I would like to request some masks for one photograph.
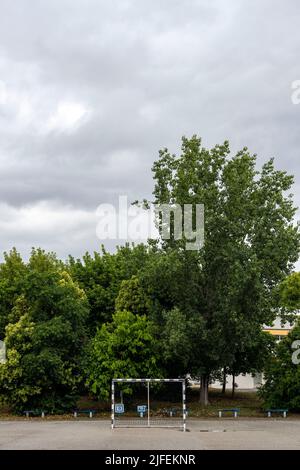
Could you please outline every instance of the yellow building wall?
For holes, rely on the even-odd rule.
[[[277,329],[264,329],[264,331],[265,331],[271,334],[271,335],[284,336],[289,335],[287,334],[291,331],[289,330]]]

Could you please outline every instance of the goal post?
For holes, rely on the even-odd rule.
[[[187,416],[186,403],[186,383],[185,379],[165,379],[143,378],[113,378],[111,386],[111,428],[122,427],[164,427],[181,428],[185,433]],[[177,388],[176,392],[180,394],[181,398],[178,407],[174,407],[170,404],[163,408],[153,405],[157,402],[151,402],[151,385],[155,387],[155,385],[161,384],[165,387],[169,384],[173,385],[177,384]],[[127,397],[127,402],[124,403],[123,393],[120,387],[125,384],[143,387],[141,388],[139,400]]]

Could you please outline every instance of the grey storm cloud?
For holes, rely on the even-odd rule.
[[[167,147],[173,152],[179,151],[181,135],[202,135],[205,147],[230,139],[233,152],[245,146],[258,155],[259,164],[273,156],[278,166],[295,175],[295,203],[300,205],[299,151],[300,145],[300,105],[293,105],[291,99],[291,83],[300,78],[299,52],[300,48],[300,5],[298,0],[245,0],[241,2],[225,2],[221,0],[117,0],[109,2],[100,0],[2,0],[0,23],[0,235],[1,251],[10,249],[14,245],[26,254],[33,244],[55,251],[64,258],[69,252],[79,256],[86,250],[96,249],[100,243],[96,236],[96,208],[101,203],[115,202],[119,194],[127,194],[130,200],[150,197],[152,189],[151,167],[160,147]]]

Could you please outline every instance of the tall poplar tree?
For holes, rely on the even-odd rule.
[[[258,170],[256,155],[251,155],[246,147],[232,157],[228,141],[209,149],[203,148],[200,137],[194,136],[190,139],[183,137],[180,156],[172,155],[166,148],[160,151],[158,160],[153,165],[154,183],[154,204],[205,204],[205,240],[203,248],[196,251],[187,251],[186,240],[162,240],[162,250],[167,256],[176,258],[178,276],[171,279],[174,285],[178,282],[178,293],[169,302],[168,309],[178,306],[178,295],[182,295],[184,302],[179,309],[195,320],[195,325],[199,325],[198,335],[193,332],[194,349],[199,353],[191,357],[188,371],[201,379],[200,402],[208,404],[208,385],[213,374],[222,367],[233,365],[240,351],[249,349],[253,353],[251,342],[255,340],[251,332],[256,333],[257,327],[274,320],[276,313],[274,290],[286,275],[290,273],[299,254],[299,229],[294,223],[295,207],[290,192],[294,177],[276,169],[272,158]]]

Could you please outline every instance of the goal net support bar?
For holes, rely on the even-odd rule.
[[[143,378],[126,378],[119,378],[117,379],[112,379],[111,394],[111,427],[113,430],[116,426],[115,406],[116,404],[115,399],[116,385],[124,383],[131,384],[137,383],[146,384],[147,390],[147,420],[143,427],[161,427],[180,427],[185,433],[186,429],[186,420],[187,416],[186,403],[186,384],[185,379],[165,379]],[[179,426],[175,426],[167,424],[165,426],[164,424],[157,426],[153,424],[150,415],[150,383],[180,383],[182,388],[182,418]]]

